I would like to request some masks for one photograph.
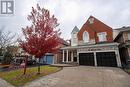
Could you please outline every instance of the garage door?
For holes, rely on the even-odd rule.
[[[53,57],[55,56],[51,55],[45,55],[44,57],[40,58],[40,63],[43,64],[53,64]]]
[[[116,67],[117,65],[116,57],[115,52],[97,52],[96,55],[97,61],[97,65],[100,66],[105,66]]]
[[[92,53],[80,53],[79,56],[79,64],[82,65],[94,66],[94,54]]]
[[[53,64],[53,55],[46,55],[44,59],[44,60],[46,63],[47,64]]]

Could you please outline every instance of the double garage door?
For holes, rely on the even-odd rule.
[[[96,56],[97,66],[104,66],[117,67],[117,64],[115,52],[96,52]],[[79,64],[81,65],[94,66],[95,65],[94,54],[95,53],[79,53]]]

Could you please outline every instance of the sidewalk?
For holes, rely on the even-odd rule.
[[[11,85],[11,84],[0,78],[0,87],[15,87]]]

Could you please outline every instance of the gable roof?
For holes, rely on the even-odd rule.
[[[129,31],[130,30],[130,26],[127,27],[123,26],[124,27],[113,29],[118,31],[120,32],[127,31]]]
[[[92,25],[91,27],[91,29],[93,25],[93,29],[93,30],[97,32],[99,32],[98,29],[99,28],[109,29],[107,28],[111,29],[112,29],[112,28],[102,22],[96,18],[92,16],[90,16],[86,22],[82,27],[81,29],[86,26],[91,25]],[[91,24],[90,25],[89,20],[90,18],[94,18],[93,23]],[[97,29],[96,30],[96,28],[97,28]]]
[[[67,41],[62,38],[58,38],[60,39],[60,44],[62,44],[68,46],[70,45]]]
[[[78,33],[78,39],[81,40],[82,39],[81,34],[84,30],[89,30],[95,33],[98,33],[104,31],[108,31],[112,32],[112,28],[102,22],[96,18],[92,16],[91,15],[88,19],[83,25]],[[90,19],[93,18],[92,21],[94,21],[90,23]]]
[[[117,36],[115,37],[114,41],[115,41],[121,36],[122,36],[123,31],[124,32],[126,32],[130,31],[130,25],[129,27],[125,27],[114,29],[115,30],[119,32]]]
[[[71,33],[71,34],[77,32],[79,32],[79,30],[77,26],[75,26]]]

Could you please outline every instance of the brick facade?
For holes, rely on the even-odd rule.
[[[77,36],[79,41],[82,41],[83,39],[83,32],[86,31],[90,34],[89,35],[90,40],[94,39],[96,43],[99,43],[99,39],[98,38],[97,33],[104,32],[108,33],[107,34],[107,38],[106,36],[107,40],[107,42],[112,42],[113,40],[113,33],[112,28],[108,26],[94,17],[92,16],[90,16],[89,19],[92,18],[94,18],[94,22],[91,24],[90,24],[88,19],[87,21],[82,27],[78,33],[78,35]]]

